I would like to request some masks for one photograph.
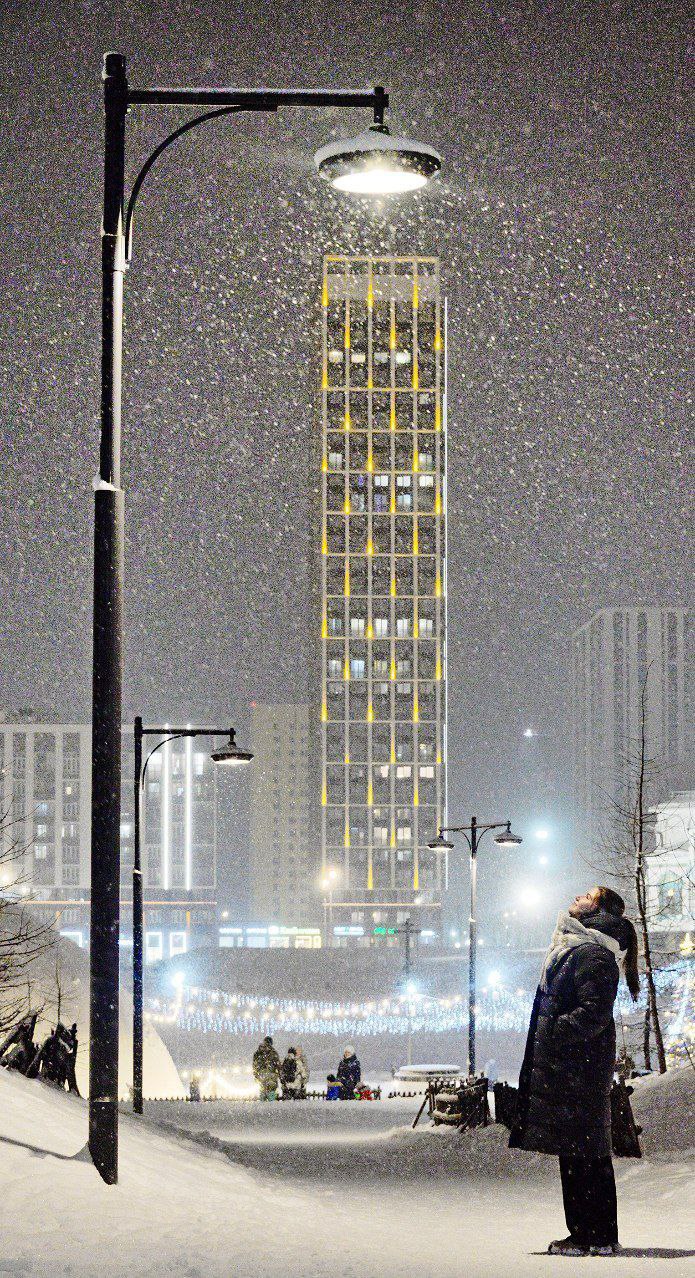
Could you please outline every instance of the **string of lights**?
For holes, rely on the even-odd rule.
[[[411,1033],[433,1034],[463,1031],[468,1025],[468,1007],[462,995],[439,998],[411,992],[379,1000],[335,1002],[320,1000],[288,999],[238,994],[186,985],[182,979],[177,979],[174,996],[149,1000],[148,1018],[155,1023],[175,1024],[185,1032],[253,1037],[277,1033],[332,1036],[349,1038],[406,1034],[410,1028]],[[508,988],[498,981],[482,988],[476,1011],[479,1025],[486,1031],[524,1033],[528,1026],[533,997],[529,990]],[[657,991],[662,995],[678,992],[678,1023],[680,1027],[692,1016],[693,982],[691,964],[678,962],[656,975]],[[636,1006],[626,992],[621,989],[618,1001],[620,1011],[625,1017],[644,1008],[644,993]]]

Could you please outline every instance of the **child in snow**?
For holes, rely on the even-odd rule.
[[[327,1077],[327,1083],[326,1100],[332,1101],[341,1099],[342,1095],[342,1089],[334,1074],[329,1074]]]

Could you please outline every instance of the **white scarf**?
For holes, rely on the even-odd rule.
[[[598,930],[584,925],[580,919],[574,917],[567,911],[560,911],[547,953],[545,957],[540,980],[540,985],[543,990],[547,990],[549,978],[557,962],[573,947],[593,943],[599,944],[611,952],[622,973],[626,953],[615,939]]]

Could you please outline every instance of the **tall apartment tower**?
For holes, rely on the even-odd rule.
[[[309,707],[305,704],[257,704],[251,706],[251,749],[253,753],[250,775],[250,891],[250,912],[253,923],[289,927],[304,926],[320,917],[321,905],[318,865],[310,838],[309,745]]]
[[[588,851],[606,836],[610,823],[612,804],[624,795],[629,769],[627,761],[640,740],[640,692],[647,681],[646,730],[647,755],[663,772],[663,784],[673,783],[673,774],[685,764],[688,747],[692,745],[694,656],[692,613],[679,608],[631,607],[600,610],[572,636],[572,666],[576,835]]]
[[[330,257],[324,260],[322,294],[320,641],[320,700],[316,707],[321,874],[332,880],[330,913],[334,938],[353,937],[364,944],[388,935],[409,915],[430,932],[441,928],[441,903],[446,884],[446,861],[426,846],[444,817],[446,802],[446,576],[445,316],[441,298],[438,259],[422,257]]]

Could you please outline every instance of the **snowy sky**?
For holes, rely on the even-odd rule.
[[[124,467],[128,518],[126,706],[148,717],[243,716],[248,700],[303,698],[306,685],[308,559],[316,543],[308,485],[307,440],[317,428],[318,279],[324,251],[438,252],[450,308],[450,733],[452,818],[483,806],[521,811],[520,739],[526,723],[537,725],[563,795],[570,632],[598,607],[635,602],[684,604],[687,584],[685,234],[687,190],[684,95],[685,5],[405,2],[389,7],[325,0],[311,4],[144,3],[104,6],[96,1],[32,4],[13,0],[4,22],[1,364],[4,453],[0,540],[3,635],[0,707],[38,706],[57,716],[87,715],[89,682],[92,479],[97,456],[101,108],[100,55],[109,47],[127,54],[131,82],[360,87],[383,82],[393,91],[392,122],[438,147],[445,156],[444,178],[426,194],[376,211],[320,186],[309,161],[317,144],[366,124],[365,113],[298,113],[217,122],[191,134],[153,173],[140,199],[127,292]],[[172,110],[139,108],[127,128],[130,178],[153,145],[184,117]]]

